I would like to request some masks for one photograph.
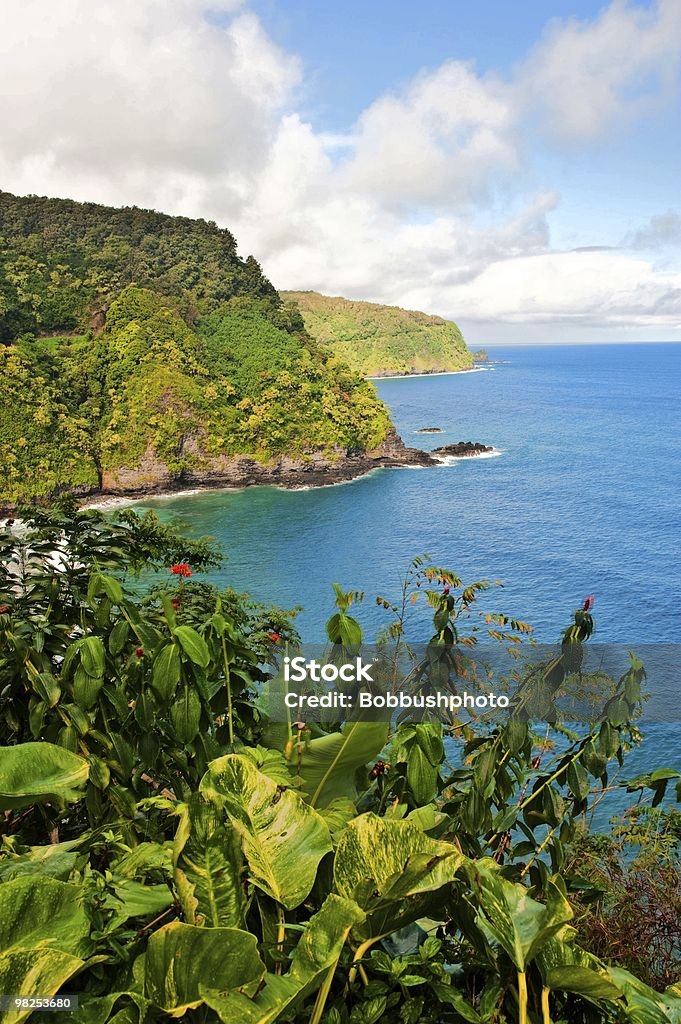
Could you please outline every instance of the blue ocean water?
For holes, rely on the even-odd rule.
[[[369,639],[385,621],[374,595],[396,596],[401,575],[412,556],[425,552],[469,581],[480,578],[501,579],[505,588],[491,593],[482,607],[507,612],[533,623],[538,641],[554,643],[585,595],[594,592],[598,643],[681,643],[681,344],[621,345],[508,348],[489,351],[494,365],[478,372],[379,381],[377,385],[406,444],[430,448],[460,440],[478,440],[501,450],[500,457],[465,459],[440,468],[382,470],[348,484],[311,490],[283,491],[269,487],[209,492],[143,502],[194,533],[211,535],[223,545],[227,560],[213,580],[251,593],[255,598],[287,607],[303,605],[297,622],[305,640],[322,642],[324,622],[332,611],[331,581],[366,592],[365,605],[355,610]],[[648,724],[645,744],[627,759],[627,777],[664,765],[680,766],[681,688],[669,677],[655,704],[669,705],[669,720]],[[415,640],[428,639],[429,615],[417,606]],[[629,798],[622,794],[607,811],[622,810]],[[442,435],[417,434],[421,427],[441,427]]]
[[[483,607],[507,612],[533,623],[538,641],[554,642],[585,595],[595,593],[598,642],[681,642],[681,344],[506,348],[489,352],[496,363],[480,372],[378,381],[377,385],[406,444],[430,448],[462,439],[483,442],[503,451],[498,458],[470,458],[441,468],[382,470],[348,484],[312,490],[283,491],[268,487],[196,494],[145,503],[197,533],[213,535],[223,546],[228,560],[215,579],[287,607],[303,605],[298,624],[306,640],[323,640],[323,625],[332,608],[331,581],[367,593],[361,615],[369,637],[385,621],[374,595],[395,595],[402,571],[413,556],[425,552],[469,581],[480,578],[502,579],[505,589],[492,593]],[[441,427],[438,435],[417,434],[419,427]],[[427,639],[427,619],[424,608],[423,633],[418,639]]]

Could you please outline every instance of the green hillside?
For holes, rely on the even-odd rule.
[[[118,210],[89,204],[0,193],[0,354],[3,393],[0,409],[0,503],[7,504],[68,489],[124,489],[128,480],[137,487],[181,480],[184,473],[222,469],[231,456],[249,454],[262,464],[282,456],[304,459],[320,453],[333,457],[377,447],[390,429],[389,415],[370,384],[343,365],[307,334],[299,314],[283,301],[254,258],[239,259],[233,235],[211,223],[131,208]]]
[[[281,292],[283,297],[297,304],[307,329],[319,342],[330,345],[336,356],[358,372],[368,376],[377,375],[447,371],[473,367],[473,359],[456,324],[439,317],[397,307],[325,296],[313,291],[295,292]]]

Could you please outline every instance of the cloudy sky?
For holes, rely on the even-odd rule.
[[[681,339],[681,0],[525,0],[515,5],[503,0],[418,0],[211,0],[1,0],[0,13],[0,189],[127,205],[134,204],[212,219],[235,232],[243,255],[253,252],[279,288],[304,288],[417,308],[458,319],[471,343]]]

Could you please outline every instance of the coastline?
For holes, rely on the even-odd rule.
[[[405,448],[405,460],[377,460],[372,464],[337,467],[333,474],[323,470],[312,471],[302,470],[285,478],[275,474],[238,482],[221,482],[199,483],[190,487],[183,486],[141,490],[132,490],[126,493],[100,492],[83,498],[79,504],[81,509],[110,509],[127,506],[151,499],[160,501],[193,496],[208,492],[230,492],[237,493],[251,487],[273,487],[278,490],[294,492],[314,490],[351,484],[382,469],[432,469],[450,467],[461,461],[484,460],[501,456],[505,450],[490,446],[481,446],[481,450],[471,450],[462,454],[448,454]],[[336,479],[329,479],[332,474]]]
[[[365,380],[381,380],[404,379],[438,376],[445,376],[459,374],[464,374],[473,372],[486,371],[488,367],[480,365],[473,366],[455,370],[433,371],[427,371],[386,374],[369,375],[365,376]]]

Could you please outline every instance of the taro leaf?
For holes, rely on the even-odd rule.
[[[251,994],[255,992],[265,973],[265,967],[258,953],[256,936],[242,930],[227,928],[201,928],[179,922],[173,922],[152,934],[148,942],[145,964],[145,994],[155,1006],[170,1012],[174,1016],[180,1016],[187,1010],[203,1003],[202,988],[219,990],[244,989]]]
[[[414,824],[406,820],[386,820],[370,813],[362,815],[351,822],[339,841],[334,864],[334,884],[340,894],[356,901],[370,916],[364,928],[365,937],[388,934],[424,915],[429,895],[453,880],[466,859],[454,845],[430,838]]]
[[[291,790],[283,790],[268,777],[257,770],[249,758],[235,753],[213,761],[200,783],[200,791],[208,798],[224,806],[231,821],[241,838],[243,852],[249,867],[249,877],[253,883],[288,909],[298,906],[311,890],[320,860],[332,847],[328,828],[322,817]]]
[[[278,750],[269,749],[265,747],[258,746],[256,747],[246,747],[240,752],[254,762],[258,770],[278,784],[284,786],[291,786],[291,777],[283,753]]]
[[[479,902],[487,928],[509,956],[518,971],[525,971],[527,965],[538,953],[550,938],[564,926],[573,916],[572,908],[553,881],[548,882],[548,898],[546,903],[540,903],[531,898],[526,887],[518,883],[513,883],[503,878],[496,863],[487,859],[476,862],[473,867]]]
[[[80,887],[51,878],[32,875],[11,880],[0,885],[0,948],[5,953],[15,950],[35,950],[39,948],[50,948],[79,957],[86,956],[90,952],[89,934],[90,928],[85,911],[79,901]],[[2,989],[6,994],[14,989]],[[40,993],[37,988],[32,994]]]
[[[31,742],[9,747],[0,747],[0,810],[25,807],[44,800],[61,805],[79,800],[82,795],[80,791],[87,781],[89,769],[88,762],[83,758],[60,746],[44,742]]]
[[[339,797],[334,800],[327,806],[320,811],[329,828],[334,845],[336,845],[341,835],[344,831],[350,821],[356,817],[357,811],[355,804],[348,798]]]
[[[361,923],[365,915],[353,901],[329,894],[318,912],[311,917],[294,952],[289,972],[281,977],[270,974],[266,975],[266,984],[253,1000],[239,993],[208,992],[204,985],[202,991],[206,1004],[215,1010],[223,1024],[271,1024],[283,1014],[318,989],[327,972],[334,971],[351,928]]]
[[[225,825],[221,811],[213,802],[204,801],[197,793],[183,811],[175,838],[173,853],[175,883],[185,919],[192,924],[204,922],[214,927],[223,926],[241,927],[244,923],[245,897],[241,880],[243,865],[239,835],[233,827]]]
[[[338,797],[347,797],[352,799],[356,796],[355,771],[379,755],[387,740],[389,724],[361,721],[347,722],[342,730],[312,739],[300,749],[294,745],[289,758],[289,767],[299,776],[301,789],[313,807],[325,807]]]
[[[424,805],[416,808],[408,814],[406,820],[417,826],[422,832],[429,832],[438,828],[449,819],[447,815],[440,811],[435,803],[428,803]]]
[[[25,852],[15,855],[4,851],[0,859],[0,883],[15,878],[33,875],[67,880],[75,866],[79,854],[75,852],[83,840],[79,839],[57,844],[32,847]]]
[[[605,974],[588,967],[577,964],[571,965],[566,965],[554,967],[547,973],[546,980],[547,987],[556,992],[570,992],[581,996],[591,1001],[614,1001],[621,997],[622,992]]]
[[[78,973],[84,965],[84,961],[66,952],[53,948],[33,949],[13,950],[0,954],[0,991],[4,994],[28,998],[37,996],[49,997],[57,994],[66,981]],[[11,1021],[11,1024],[20,1024],[30,1016],[34,1010],[28,1008],[0,1013],[0,1020]]]
[[[634,1024],[681,1024],[681,996],[671,988],[662,993],[658,993],[631,974],[622,968],[608,967],[608,974],[611,980],[623,993],[626,1000],[626,1019]]]

